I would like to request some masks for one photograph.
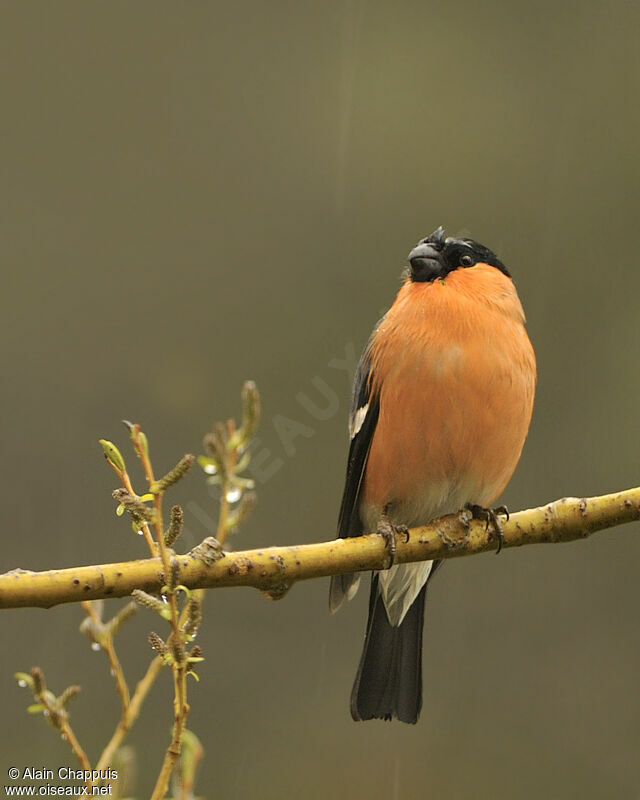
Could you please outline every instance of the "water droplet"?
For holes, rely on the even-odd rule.
[[[18,686],[22,688],[26,687],[27,686],[27,682],[25,680],[21,679],[18,682]]]
[[[205,473],[209,474],[210,475],[214,475],[218,473],[217,467],[213,464],[207,464],[204,468]]]
[[[51,714],[50,713],[46,708],[43,712],[43,714],[46,718],[47,717]]]
[[[143,534],[144,536],[144,533],[142,529],[141,529],[137,531],[138,535],[142,536]]]
[[[114,669],[110,669],[110,674],[113,678],[115,675],[115,671]]]
[[[91,645],[91,649],[94,651],[98,651],[101,649],[99,644],[97,642],[93,642]]]
[[[226,499],[229,503],[233,503],[237,502],[240,498],[242,493],[241,489],[237,487],[233,487],[227,491],[226,495]]]
[[[61,738],[63,741],[67,741],[67,735],[65,733],[61,733]]]

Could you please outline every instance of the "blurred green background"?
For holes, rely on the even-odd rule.
[[[144,424],[158,473],[199,445],[211,422],[238,413],[241,381],[253,377],[262,392],[264,417],[259,446],[272,475],[258,483],[259,506],[234,547],[311,542],[333,537],[344,475],[349,375],[333,361],[360,351],[380,313],[393,299],[409,248],[441,223],[452,233],[466,232],[498,252],[515,276],[539,362],[539,386],[531,431],[518,470],[503,498],[513,510],[567,495],[604,493],[638,484],[638,221],[639,199],[638,4],[587,2],[255,2],[194,2],[7,2],[0,5],[2,110],[2,435],[4,536],[0,567],[41,569],[143,557],[144,545],[114,513],[115,480],[96,443],[100,436],[118,441],[128,456],[123,416]],[[425,704],[419,725],[351,722],[347,704],[365,627],[366,591],[336,617],[327,616],[327,580],[299,584],[277,605],[250,589],[208,592],[200,684],[191,683],[191,726],[207,748],[197,787],[208,798],[581,798],[640,797],[638,524],[579,543],[526,549],[455,561],[432,584],[424,649]],[[8,767],[75,765],[64,744],[40,719],[24,713],[30,698],[12,680],[13,671],[39,664],[53,689],[80,682],[84,690],[72,707],[74,727],[94,762],[117,720],[118,702],[104,659],[78,631],[80,607],[2,612],[0,785]],[[129,740],[139,753],[137,796],[148,797],[168,742],[171,720],[169,675],[163,674]],[[216,500],[195,470],[172,494],[187,507],[186,548],[207,535]],[[159,622],[143,612],[120,636],[123,661],[133,685],[151,657],[145,634]],[[305,427],[286,449],[278,430],[283,417]],[[309,400],[327,412],[310,413]]]

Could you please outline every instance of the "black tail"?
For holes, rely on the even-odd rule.
[[[389,720],[395,717],[405,723],[417,723],[422,703],[422,638],[426,585],[422,588],[399,627],[393,627],[389,622],[382,598],[378,590],[378,575],[372,579],[367,629],[364,647],[351,696],[351,715],[357,721],[377,718]]]

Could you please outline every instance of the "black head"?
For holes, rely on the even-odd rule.
[[[505,266],[492,251],[472,239],[446,237],[444,228],[440,227],[429,236],[422,240],[418,244],[409,254],[410,269],[409,276],[413,282],[429,282],[440,278],[444,278],[451,272],[459,268],[466,268],[471,267],[478,263],[483,263],[495,267],[507,276],[511,277],[509,272]]]

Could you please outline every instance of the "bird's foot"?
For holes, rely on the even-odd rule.
[[[490,522],[498,540],[498,547],[495,554],[500,553],[503,545],[504,537],[502,525],[497,516],[501,515],[505,516],[508,523],[509,519],[509,513],[508,509],[505,505],[501,505],[493,509],[484,507],[471,503],[467,503],[464,508],[462,514],[466,511],[471,512],[471,519],[484,520],[486,524],[486,530],[488,530]],[[468,518],[461,517],[464,523],[468,525]]]
[[[379,519],[376,532],[384,538],[385,545],[389,552],[389,562],[386,568],[390,568],[395,563],[396,549],[396,542],[395,538],[398,533],[405,537],[405,542],[409,540],[409,530],[407,526],[403,525],[393,525],[388,518],[386,511],[384,511]]]

